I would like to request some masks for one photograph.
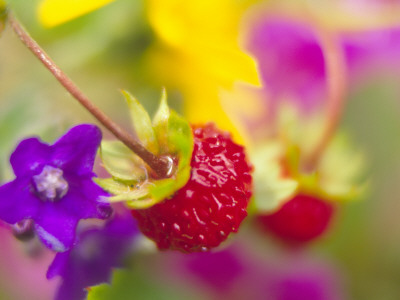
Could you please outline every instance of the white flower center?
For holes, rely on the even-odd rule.
[[[67,193],[68,189],[68,183],[63,177],[63,171],[60,169],[52,167],[53,166],[46,165],[43,169],[41,173],[38,175],[33,176],[33,180],[35,185],[36,190],[40,198],[44,200],[55,201],[60,199]]]

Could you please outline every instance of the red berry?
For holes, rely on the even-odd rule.
[[[276,236],[289,243],[296,244],[307,242],[321,235],[327,228],[333,214],[334,206],[328,202],[310,195],[299,194],[285,204],[276,212],[270,215],[263,215],[258,217],[258,221],[267,231],[271,232]]]
[[[139,228],[146,236],[155,241],[160,249],[173,249],[187,252],[204,251],[217,246],[226,239],[231,232],[237,232],[240,224],[247,214],[246,210],[251,194],[252,179],[251,175],[252,167],[247,163],[243,147],[234,143],[229,134],[218,130],[212,123],[201,126],[193,126],[194,148],[191,163],[191,176],[187,183],[170,198],[147,209],[141,210],[133,210],[132,215],[137,219]]]

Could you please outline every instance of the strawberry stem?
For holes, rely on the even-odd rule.
[[[306,168],[312,170],[318,162],[333,136],[340,121],[344,109],[345,99],[347,88],[347,75],[343,51],[342,50],[336,36],[331,32],[326,29],[320,28],[319,35],[321,44],[325,58],[325,64],[327,83],[328,97],[327,101],[325,122],[321,137],[317,145],[306,159],[305,164]]]
[[[170,172],[171,166],[169,160],[155,155],[149,151],[129,133],[111,119],[90,100],[62,70],[55,63],[38,44],[29,34],[10,11],[8,14],[8,21],[12,29],[23,43],[44,65],[71,95],[98,120],[102,124],[118,139],[122,142],[149,165],[152,170],[161,178],[167,177]]]

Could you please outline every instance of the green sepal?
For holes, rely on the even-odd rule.
[[[283,148],[279,143],[266,143],[256,148],[257,150],[250,154],[253,162],[256,167],[253,174],[254,184],[254,198],[252,203],[254,210],[258,213],[270,213],[277,210],[288,200],[295,194],[299,185],[297,181],[292,178],[282,176],[282,168],[280,164],[280,156],[283,152]]]
[[[193,149],[193,138],[190,126],[186,120],[180,116],[174,111],[167,111],[166,99],[163,96],[155,121],[156,128],[167,133],[159,134],[161,142],[167,145],[169,152],[175,155],[179,158],[177,171],[176,171],[175,175],[170,178],[159,180],[156,185],[152,186],[150,189],[151,197],[158,202],[172,195],[177,190],[185,185],[190,176],[190,162]],[[162,121],[167,119],[161,116],[168,113],[168,122]],[[166,138],[166,141],[162,141]]]
[[[167,103],[167,96],[165,88],[164,90],[163,88],[162,95],[159,107],[153,119],[153,127],[160,147],[163,148],[168,148],[168,126],[170,115],[170,110]]]
[[[126,201],[138,199],[141,199],[147,196],[149,193],[148,185],[144,183],[140,185],[134,181],[125,181],[125,182],[113,179],[114,178],[99,179],[101,178],[94,178],[94,181],[102,187],[102,188],[115,195],[108,198],[110,202]]]
[[[352,146],[347,135],[341,132],[335,136],[325,151],[321,159],[315,172],[310,174],[300,174],[298,179],[303,191],[319,195],[325,199],[336,202],[342,202],[355,200],[361,198],[369,188],[369,183],[367,179],[363,178],[366,167],[366,160],[363,152],[355,150]]]
[[[130,106],[131,116],[137,119],[132,121],[136,130],[141,128],[145,133],[141,133],[140,139],[147,147],[151,147],[156,154],[170,157],[176,164],[173,173],[170,177],[161,179],[151,178],[151,173],[146,164],[129,149],[119,141],[108,141],[102,142],[100,153],[105,169],[109,172],[112,177],[104,179],[96,178],[96,183],[114,196],[109,197],[110,202],[123,201],[132,209],[144,209],[162,201],[173,195],[176,191],[185,185],[190,176],[190,164],[193,147],[193,136],[189,123],[175,112],[168,108],[165,90],[158,109],[152,123],[140,103],[127,92],[123,92]]]
[[[100,156],[102,160],[104,168],[114,177],[124,181],[134,181],[136,182],[145,180],[148,176],[146,168],[143,166],[143,162],[140,158],[133,154],[131,150],[126,146],[122,143],[118,141],[102,141],[100,151]]]
[[[177,190],[185,185],[188,180],[190,176],[190,166],[186,166],[186,167],[182,169],[178,169],[179,176],[177,176],[174,178],[169,178],[158,181],[156,185],[150,187],[150,192],[152,197],[155,201],[159,202],[165,199],[173,194]]]
[[[122,90],[122,93],[127,101],[130,113],[132,124],[137,136],[142,143],[146,149],[155,154],[159,154],[159,148],[155,133],[152,124],[150,117],[147,112],[144,108],[139,102],[136,98],[126,91]]]
[[[283,105],[277,113],[278,126],[279,132],[271,138],[253,146],[253,150],[250,154],[251,160],[256,167],[253,174],[254,186],[254,198],[250,207],[251,213],[259,214],[272,213],[278,209],[297,194],[303,194],[315,196],[325,201],[338,202],[350,201],[358,199],[368,190],[369,184],[365,177],[365,158],[362,152],[355,150],[346,136],[342,133],[335,134],[330,142],[312,166],[306,166],[307,160],[319,144],[323,133],[324,115],[311,115],[306,118],[293,106]]]

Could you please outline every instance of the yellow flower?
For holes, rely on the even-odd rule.
[[[231,131],[238,142],[242,141],[237,130],[222,108],[219,95],[222,89],[230,90],[234,82],[239,81],[251,84],[260,85],[255,61],[239,47],[239,30],[241,17],[247,8],[253,1],[249,0],[242,1],[238,0],[194,0],[190,1],[182,0],[146,0],[148,19],[158,38],[156,42],[148,53],[149,66],[161,84],[173,87],[181,91],[184,96],[185,115],[191,123],[211,121],[215,122],[220,128]],[[70,20],[112,2],[114,0],[43,0],[39,9],[40,19],[43,25],[51,27]]]
[[[179,0],[149,0],[147,7],[149,22],[160,39],[147,55],[153,69],[161,81],[183,92],[185,115],[191,123],[213,121],[221,128],[232,132],[235,138],[240,140],[237,130],[225,113],[220,103],[220,93],[222,89],[231,89],[234,82],[239,81],[259,85],[256,62],[239,47],[239,28],[241,17],[251,1],[221,0],[217,1],[209,0],[195,0],[191,1]]]
[[[99,8],[116,0],[43,0],[38,7],[38,11],[39,19],[42,24],[47,27],[53,27],[83,15]]]

